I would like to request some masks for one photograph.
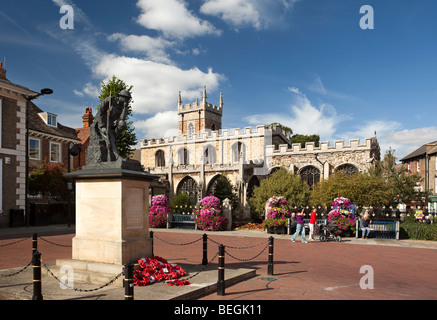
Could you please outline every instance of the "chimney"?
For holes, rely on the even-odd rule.
[[[0,79],[7,80],[6,77],[6,69],[3,68],[3,64],[4,63],[0,62]]]
[[[94,118],[92,112],[92,108],[88,107],[87,107],[85,111],[85,113],[82,118],[83,118],[83,128],[90,128],[93,122]]]

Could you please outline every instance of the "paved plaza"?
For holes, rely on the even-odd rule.
[[[436,299],[437,295],[437,243],[433,242],[405,240],[382,240],[346,238],[342,243],[317,241],[304,244],[299,239],[293,244],[288,235],[274,235],[274,274],[269,276],[267,271],[268,251],[266,247],[270,235],[259,231],[231,231],[227,232],[208,232],[208,258],[211,262],[208,268],[192,279],[192,287],[199,286],[199,282],[212,283],[217,281],[217,258],[218,244],[226,245],[225,264],[228,273],[250,269],[255,271],[248,279],[242,280],[226,288],[224,296],[218,296],[216,292],[207,291],[202,295],[190,296],[183,293],[189,287],[170,287],[162,283],[140,288],[135,286],[135,297],[139,300],[191,299],[208,300],[305,300],[313,299],[388,300],[398,299],[405,300],[417,300]],[[0,229],[0,273],[4,274],[28,264],[31,258],[31,238],[11,245],[5,245],[30,236],[37,231],[41,238],[38,242],[38,249],[42,254],[43,262],[48,265],[54,264],[56,259],[71,258],[71,241],[74,236],[74,229],[63,226],[55,226],[46,228]],[[201,270],[202,252],[202,231],[154,229],[154,254],[175,263],[185,266],[193,273]],[[109,287],[92,294],[75,293],[75,295],[55,295],[50,288],[60,287],[55,280],[49,278],[43,281],[43,294],[45,299],[124,300],[124,288]],[[0,279],[0,298],[11,299],[10,293],[12,289],[23,290],[22,295],[16,293],[15,298],[24,298],[31,290],[32,281],[29,274]],[[373,289],[362,289],[359,283],[369,285],[372,280]]]

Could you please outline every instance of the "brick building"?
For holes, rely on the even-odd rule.
[[[411,153],[400,160],[404,166],[409,172],[417,174],[422,178],[419,186],[417,187],[422,191],[430,192],[430,196],[427,205],[430,212],[437,213],[437,140],[423,145]]]
[[[10,210],[25,210],[25,184],[26,160],[25,156],[26,144],[26,101],[25,96],[30,96],[38,93],[8,80],[6,76],[6,71],[0,62],[0,227],[5,227],[9,225]]]

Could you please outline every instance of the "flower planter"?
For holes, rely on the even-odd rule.
[[[285,226],[281,226],[281,227],[272,228],[268,227],[267,229],[267,233],[270,234],[286,234],[286,228]]]

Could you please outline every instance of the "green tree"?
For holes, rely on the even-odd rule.
[[[268,200],[273,196],[284,196],[292,207],[297,206],[305,206],[309,203],[310,190],[308,185],[301,180],[300,176],[289,173],[285,168],[282,167],[269,177],[261,182],[259,187],[254,188],[253,196],[249,200],[249,204],[254,214],[253,218],[256,220],[264,217],[265,213],[265,207]]]
[[[51,198],[59,201],[66,200],[68,191],[67,188],[67,181],[64,175],[65,171],[59,163],[48,163],[47,161],[43,161],[40,166],[32,171],[29,176],[29,193],[33,195],[41,194],[43,195],[47,195]]]
[[[294,143],[300,143],[302,147],[305,147],[306,142],[314,142],[316,147],[318,147],[319,146],[320,136],[315,134],[313,135],[306,135],[296,134],[292,136],[291,141],[292,145]]]
[[[127,128],[118,136],[117,141],[118,150],[121,157],[128,159],[134,151],[133,147],[138,143],[134,130],[133,123],[128,120],[132,113],[132,106],[133,101],[131,101],[128,107],[127,118],[126,122]],[[107,82],[102,81],[101,86],[101,93],[99,96],[100,103],[104,101],[107,97],[117,97],[122,90],[126,90],[130,93],[132,93],[133,86],[128,85],[123,81],[114,76]]]
[[[223,204],[223,202],[226,198],[230,200],[232,205],[233,210],[237,206],[238,202],[238,196],[234,193],[232,184],[228,177],[224,176],[225,175],[220,175],[217,179],[217,183],[215,189],[214,196],[220,199],[220,203]]]

